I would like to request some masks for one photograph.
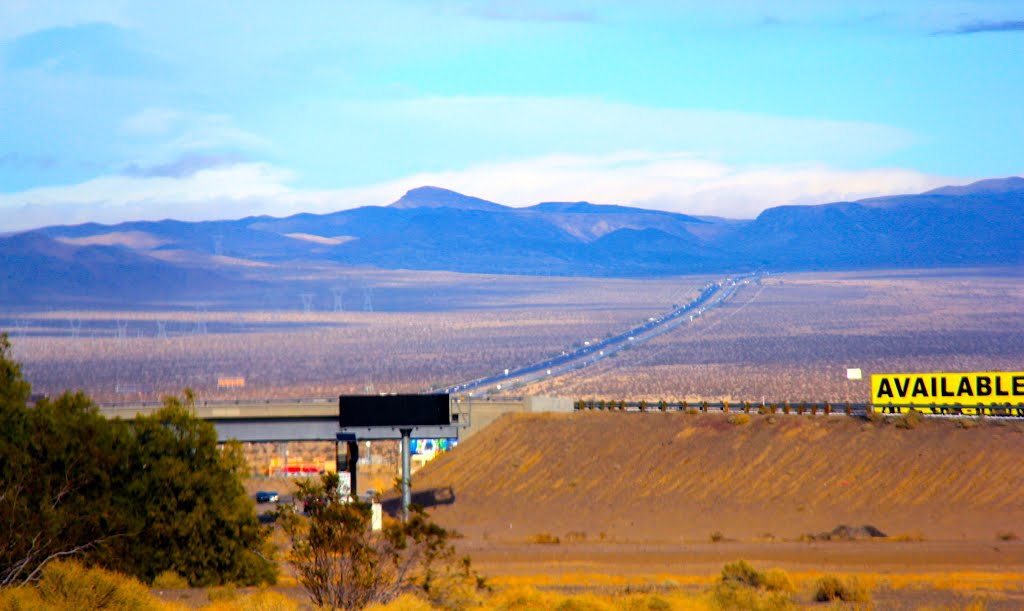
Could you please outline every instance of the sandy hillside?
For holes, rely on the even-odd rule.
[[[452,488],[455,502],[430,509],[438,521],[473,538],[514,541],[545,533],[564,538],[570,533],[585,533],[588,541],[706,541],[716,530],[728,538],[751,540],[771,535],[782,540],[827,530],[840,524],[873,525],[890,536],[913,535],[932,541],[972,539],[994,541],[1001,532],[1024,536],[1024,459],[1024,423],[987,423],[967,429],[952,420],[929,420],[911,429],[845,417],[750,416],[749,424],[732,424],[725,415],[584,412],[571,414],[508,415],[416,474],[413,492]]]

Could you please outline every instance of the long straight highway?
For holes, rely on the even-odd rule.
[[[506,370],[500,373],[431,391],[437,393],[475,395],[507,390],[510,385],[527,383],[542,378],[551,378],[592,365],[625,348],[637,345],[663,334],[683,324],[691,323],[710,309],[719,306],[733,296],[740,286],[760,276],[757,274],[744,274],[705,286],[694,300],[661,316],[649,318],[645,323],[600,341],[588,342],[583,346],[545,360]]]

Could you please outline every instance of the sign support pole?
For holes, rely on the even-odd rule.
[[[359,455],[358,441],[346,441],[346,455],[347,461],[346,469],[350,475],[350,484],[351,496],[354,500],[358,498],[357,476]]]
[[[345,468],[345,464],[342,459],[340,451],[341,442],[336,440],[335,443],[335,459],[336,473],[340,474]]]
[[[402,512],[404,521],[408,521],[409,515],[409,507],[411,503],[411,428],[401,428],[402,474]]]

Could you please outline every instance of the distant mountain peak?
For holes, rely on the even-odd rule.
[[[409,190],[398,200],[393,203],[388,207],[402,209],[427,208],[449,208],[467,210],[483,210],[492,211],[507,210],[506,206],[471,196],[467,196],[451,190],[433,186],[424,186]]]
[[[1024,178],[1012,176],[1011,177],[980,180],[967,185],[957,186],[945,186],[926,192],[925,195],[938,195],[957,196],[977,194],[998,194],[1024,191]]]
[[[671,217],[684,222],[703,223],[707,222],[696,217],[679,213],[617,205],[596,204],[585,201],[575,202],[544,202],[523,209],[536,212],[562,214],[618,215],[647,215]]]

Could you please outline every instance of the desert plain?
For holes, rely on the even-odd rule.
[[[762,569],[784,569],[797,587],[794,603],[811,607],[813,582],[824,574],[855,576],[869,587],[874,608],[1019,608],[1024,606],[1024,474],[1024,422],[996,418],[868,419],[839,415],[695,414],[585,410],[569,414],[507,415],[414,474],[414,495],[441,524],[459,533],[456,545],[497,588],[530,587],[567,595],[684,592],[697,598],[713,586],[725,563],[743,559]],[[617,332],[693,298],[712,277],[628,280],[535,277],[512,280],[444,273],[416,308],[398,273],[375,296],[374,310],[315,311],[204,308],[193,303],[165,310],[13,312],[15,356],[38,391],[54,393],[64,384],[85,390],[104,403],[151,401],[189,385],[208,401],[334,396],[350,392],[418,392],[538,360]],[[506,389],[507,394],[560,396],[587,400],[865,402],[871,372],[1020,371],[1024,349],[1024,283],[1017,268],[782,274],[762,277],[698,320],[580,370]],[[395,451],[380,447],[391,462],[360,474],[361,487],[384,491],[385,509],[397,514]],[[292,492],[292,480],[263,478],[256,464],[249,488]],[[245,376],[245,388],[217,388],[219,376]],[[846,379],[849,367],[862,368],[866,379]],[[303,448],[304,453],[328,455],[331,448]],[[70,333],[68,320],[80,320],[77,333]],[[406,309],[389,308],[388,294]]]

